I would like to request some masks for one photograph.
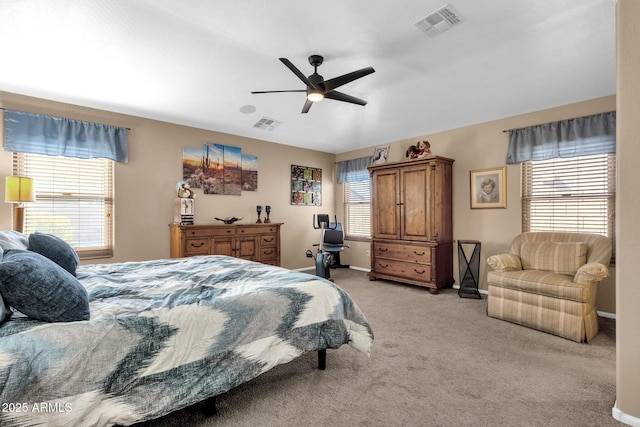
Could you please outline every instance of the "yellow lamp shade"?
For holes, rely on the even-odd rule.
[[[5,180],[5,202],[10,203],[36,202],[34,181],[32,178],[17,176],[8,176]]]

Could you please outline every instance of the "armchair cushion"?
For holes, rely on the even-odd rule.
[[[496,271],[502,272],[511,271],[517,271],[522,270],[522,265],[520,257],[516,255],[510,254],[500,254],[491,256],[487,259],[487,263]]]
[[[522,243],[521,250],[522,269],[527,270],[531,270],[550,271],[556,273],[574,275],[582,265],[586,264],[587,248],[587,244],[582,242],[538,242],[531,241]]]
[[[578,284],[573,281],[573,276],[548,271],[536,270],[524,270],[499,273],[501,272],[492,271],[488,272],[488,280],[491,285],[515,290],[521,292],[579,302],[587,302],[593,300],[597,287],[588,285],[596,285],[591,282],[583,284]]]

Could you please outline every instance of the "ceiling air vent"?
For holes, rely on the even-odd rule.
[[[269,118],[263,117],[257,122],[253,125],[254,128],[258,128],[258,129],[270,131],[274,129],[282,123],[282,122],[274,120]]]
[[[439,9],[414,23],[416,27],[431,37],[433,37],[464,21],[464,19],[451,4],[447,4]]]

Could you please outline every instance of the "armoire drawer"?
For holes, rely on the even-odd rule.
[[[420,264],[413,262],[408,262],[385,259],[386,258],[376,258],[374,261],[374,269],[376,273],[395,276],[408,279],[427,282],[431,281],[431,266]]]
[[[400,244],[375,241],[373,244],[373,255],[377,258],[381,257],[399,260],[412,261],[422,263],[431,263],[431,248],[426,246],[420,246],[408,244]]]

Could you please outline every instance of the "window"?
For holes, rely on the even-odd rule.
[[[13,174],[27,176],[35,180],[37,202],[26,206],[24,232],[28,234],[37,231],[53,234],[63,239],[73,246],[82,259],[113,256],[113,161],[101,158],[82,159],[31,154],[13,153]]]
[[[540,161],[522,162],[522,216],[523,231],[562,231],[591,233],[604,235],[611,239],[615,249],[615,175],[615,153],[567,158],[556,158]]]
[[[352,182],[345,182],[343,185],[343,190],[344,210],[345,214],[344,223],[345,238],[350,238],[351,240],[366,239],[370,237],[370,184],[369,180]]]

